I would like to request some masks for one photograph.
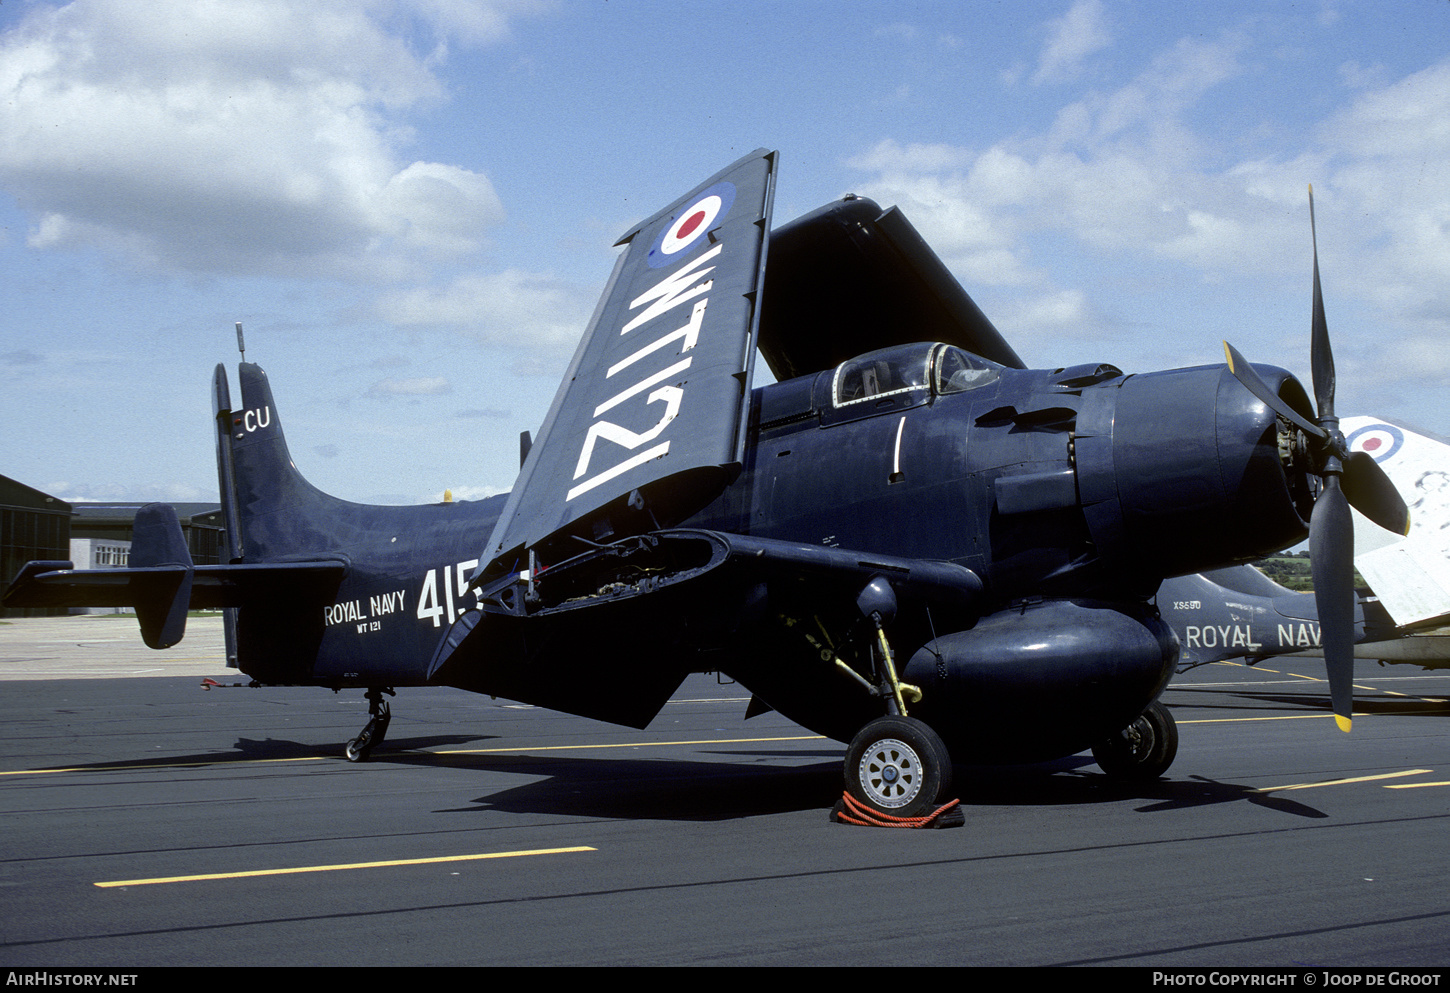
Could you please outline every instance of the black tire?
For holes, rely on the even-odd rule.
[[[870,721],[853,739],[847,751],[844,770],[846,790],[857,800],[879,813],[900,817],[915,817],[931,812],[942,803],[951,785],[952,769],[949,754],[938,735],[926,724],[913,718],[889,716]]]
[[[1167,771],[1176,756],[1178,745],[1178,734],[1175,721],[1168,709],[1156,701],[1148,707],[1139,718],[1122,731],[1091,749],[1093,756],[1104,773],[1114,778],[1140,782],[1158,779]]]
[[[366,762],[370,756],[373,744],[365,732],[357,738],[349,740],[346,745],[345,754],[348,761],[353,763]]]

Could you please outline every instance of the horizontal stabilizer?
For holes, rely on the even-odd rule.
[[[191,570],[191,588],[187,598],[187,610],[214,610],[220,607],[263,606],[270,604],[329,604],[347,572],[347,563],[339,559],[301,562],[260,562],[254,565],[198,565]],[[164,589],[188,569],[182,565],[156,565],[145,567],[76,569],[68,561],[27,561],[0,602],[9,607],[141,607],[142,600],[154,600],[159,589]]]
[[[1231,590],[1259,597],[1275,598],[1287,595],[1292,595],[1294,591],[1277,583],[1252,565],[1243,564],[1207,571],[1201,574],[1213,583]]]

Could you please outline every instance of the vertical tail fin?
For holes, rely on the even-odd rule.
[[[232,560],[254,563],[335,550],[346,519],[352,517],[359,506],[330,496],[309,483],[296,468],[287,445],[266,373],[258,365],[244,362],[239,365],[240,398],[236,407],[231,404],[224,367],[218,365],[214,385],[214,406],[217,418],[218,472],[228,532],[228,553]]]
[[[1440,624],[1450,617],[1450,446],[1440,439],[1379,418],[1350,416],[1339,423],[1353,454],[1376,460],[1409,508],[1410,528],[1407,536],[1395,535],[1367,521],[1355,521],[1355,566],[1399,626]]]
[[[346,538],[357,531],[359,505],[336,499],[317,489],[298,472],[291,458],[266,374],[258,365],[242,362],[239,366],[239,398],[233,405],[224,366],[216,367],[212,396],[216,420],[218,476],[227,534],[226,554],[230,563],[257,564],[313,558],[337,558]],[[278,596],[237,608],[228,608],[225,617],[228,663],[264,682],[307,682],[323,632],[320,607],[279,592]]]

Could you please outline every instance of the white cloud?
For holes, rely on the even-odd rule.
[[[1087,326],[1096,320],[1091,311],[1085,293],[1074,288],[1027,298],[1017,302],[997,318],[1000,327],[1011,329],[1013,334],[1048,335],[1079,334]]]
[[[511,24],[514,19],[539,13],[553,6],[551,0],[449,0],[408,0],[408,5],[433,24],[442,35],[456,37],[465,44],[483,44],[497,42],[509,37]]]
[[[390,178],[375,200],[374,224],[377,230],[390,232],[411,244],[452,253],[468,251],[476,245],[478,233],[503,219],[503,207],[487,177],[454,166],[416,162]]]
[[[1354,89],[1366,88],[1372,86],[1382,86],[1389,81],[1388,76],[1383,66],[1375,65],[1366,67],[1355,61],[1348,61],[1338,67],[1337,73],[1342,82],[1348,87]]]
[[[968,150],[944,144],[913,144],[903,147],[893,140],[886,139],[869,151],[849,160],[848,164],[854,168],[870,171],[891,172],[927,172],[961,168],[971,163],[974,155]]]
[[[1342,252],[1348,246],[1358,258],[1339,277],[1385,307],[1415,319],[1429,319],[1443,331],[1446,313],[1450,313],[1450,63],[1449,59],[1382,87],[1365,90],[1348,108],[1329,119],[1321,135],[1332,156],[1330,181],[1316,188],[1316,204],[1320,215],[1322,252]],[[1326,243],[1323,232],[1326,223],[1335,240]]]
[[[1284,267],[1289,256],[1286,217],[1303,203],[1303,186],[1285,179],[1303,160],[1286,165],[1263,162],[1217,170],[1204,166],[1203,142],[1184,121],[1212,88],[1242,73],[1238,56],[1247,41],[1235,33],[1211,40],[1184,40],[1156,55],[1138,76],[1114,91],[1089,93],[1064,106],[1043,135],[1021,134],[980,151],[941,144],[902,146],[886,140],[852,163],[876,174],[861,191],[886,202],[901,203],[929,241],[970,284],[1043,288],[1045,277],[1031,262],[1031,241],[1041,233],[1066,232],[1087,245],[1129,255],[1142,251],[1219,272]]]
[[[488,177],[454,166],[406,160],[401,154],[407,133],[403,112],[446,97],[428,56],[418,54],[382,23],[411,11],[431,17],[434,32],[474,40],[496,39],[519,4],[392,3],[343,0],[156,0],[147,4],[93,0],[34,12],[0,39],[0,185],[37,218],[29,243],[37,249],[100,247],[157,270],[235,274],[384,275],[400,272],[416,253],[455,253],[472,249],[504,213]]]
[[[584,291],[552,277],[510,269],[498,274],[463,276],[443,288],[418,288],[386,294],[377,305],[379,317],[399,327],[451,327],[481,342],[552,351],[573,348],[586,328],[596,291]]]
[[[1039,58],[1038,68],[1031,81],[1036,84],[1062,82],[1076,77],[1084,60],[1093,53],[1107,47],[1112,41],[1105,22],[1106,18],[1100,0],[1078,0],[1062,17],[1049,22],[1049,38]]]
[[[70,503],[119,502],[147,502],[214,503],[217,499],[217,491],[178,482],[134,484],[57,481],[38,486],[42,491]]]
[[[979,156],[971,151],[938,144],[901,146],[886,140],[848,164],[877,174],[864,191],[884,204],[898,205],[921,233],[924,239],[972,284],[996,285],[1017,284],[1028,280],[1019,260],[1009,251],[1013,226],[999,215],[993,216],[989,210],[1001,201],[992,194],[992,166],[1006,166],[1000,158],[989,153]],[[978,172],[985,160],[989,167]]]
[[[1357,76],[1341,108],[1323,111],[1321,123],[1275,144],[1243,142],[1255,152],[1235,159],[1230,135],[1245,116],[1212,100],[1226,83],[1244,81],[1251,40],[1228,31],[1216,39],[1185,39],[1157,53],[1137,76],[1114,90],[1076,95],[1041,134],[1022,131],[983,150],[946,144],[904,145],[885,140],[851,163],[870,175],[855,188],[883,203],[898,203],[969,289],[992,297],[993,318],[1005,332],[1031,336],[1075,329],[1103,344],[1123,320],[1145,319],[1167,330],[1265,316],[1245,300],[1284,301],[1272,327],[1246,326],[1264,335],[1288,336],[1298,298],[1285,297],[1283,287],[1308,284],[1309,240],[1306,183],[1315,182],[1320,253],[1332,329],[1343,328],[1346,374],[1384,386],[1395,381],[1422,384],[1450,367],[1450,59],[1385,85]],[[1222,301],[1221,309],[1167,318],[1160,308],[1138,313],[1115,305],[1111,324],[1097,302],[1130,293],[1156,294],[1176,281],[1200,299]],[[1355,334],[1385,343],[1365,352],[1352,374]],[[1079,250],[1063,252],[1063,238],[1077,242]]]

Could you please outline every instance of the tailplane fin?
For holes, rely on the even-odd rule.
[[[144,643],[154,649],[166,648],[180,642],[184,633],[195,573],[193,562],[173,506],[159,503],[142,506],[134,519],[130,566],[137,570],[147,570],[132,579],[136,586],[135,607]]]
[[[217,457],[222,506],[228,534],[228,553],[231,562],[259,563],[335,549],[338,525],[356,513],[360,506],[325,494],[307,481],[297,469],[290,454],[266,373],[256,363],[239,363],[239,402],[232,406],[224,366],[218,365],[214,379],[213,404],[217,420]]]

